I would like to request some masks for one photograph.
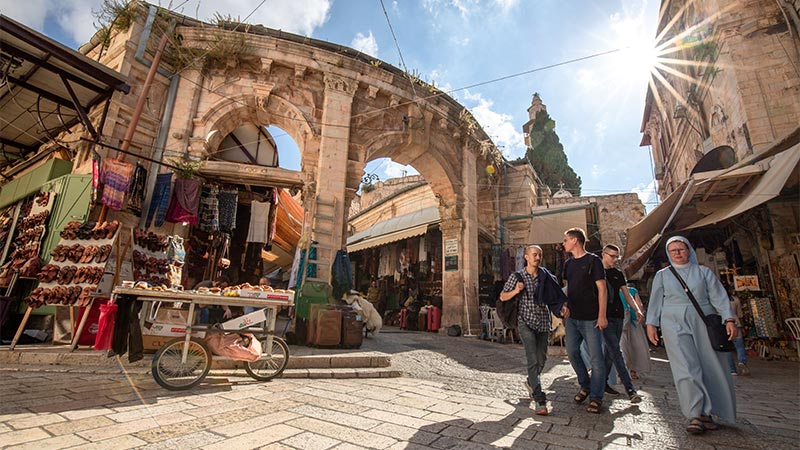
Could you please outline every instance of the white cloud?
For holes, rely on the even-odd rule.
[[[591,175],[594,179],[598,179],[608,173],[608,167],[604,165],[594,164],[592,166]]]
[[[655,208],[657,201],[656,181],[652,180],[651,182],[646,185],[643,183],[641,183],[631,190],[631,192],[637,194],[639,198],[645,206],[648,213]]]
[[[479,0],[423,0],[422,5],[435,19],[444,8],[455,8],[459,13],[463,19],[467,19],[471,12],[473,7],[477,6]]]
[[[386,176],[386,179],[396,178],[405,176],[416,175],[420,173],[411,166],[403,165],[392,161],[388,161],[385,166],[384,172]]]
[[[599,121],[595,124],[594,131],[596,138],[596,144],[600,145],[604,142],[606,134],[607,126],[605,119]]]
[[[517,0],[492,0],[492,4],[500,8],[504,13],[507,12],[518,4],[520,2]]]
[[[493,101],[484,99],[480,93],[471,94],[467,89],[462,96],[467,100],[477,104],[469,108],[470,111],[486,133],[490,136],[495,145],[498,146],[506,158],[511,159],[515,159],[524,155],[525,151],[524,138],[522,132],[517,130],[513,122],[513,117],[507,114],[499,113],[492,110],[494,104]]]
[[[376,57],[378,56],[378,44],[371,30],[368,35],[358,32],[351,42],[350,46],[354,49],[363,53]]]

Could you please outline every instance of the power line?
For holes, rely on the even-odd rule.
[[[397,50],[399,55],[400,61],[406,74],[409,73],[402,54],[399,44],[392,26],[391,22],[384,4],[383,0],[379,0],[388,25],[391,34],[395,44]],[[411,81],[412,93],[415,98],[417,96],[413,80],[408,80]]]

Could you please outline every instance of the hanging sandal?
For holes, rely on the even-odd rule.
[[[586,409],[586,411],[590,413],[597,414],[601,412],[602,405],[600,401],[596,400],[592,399],[594,400],[590,400],[589,404]]]
[[[702,423],[704,429],[710,431],[714,431],[719,429],[719,427],[713,420],[711,416],[699,416],[698,418]]]
[[[698,417],[694,417],[690,422],[686,429],[687,432],[691,434],[698,435],[704,433],[706,429],[702,420]]]
[[[581,389],[578,394],[575,395],[574,400],[577,403],[581,403],[585,401],[588,397],[590,393],[589,391]]]

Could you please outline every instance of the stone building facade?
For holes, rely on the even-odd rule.
[[[703,1],[664,0],[658,26],[659,48],[665,51],[660,62],[671,70],[661,70],[648,89],[642,125],[642,144],[651,150],[659,195],[664,202],[642,223],[652,220],[647,238],[637,237],[632,252],[639,252],[639,263],[653,254],[645,271],[651,274],[667,261],[662,248],[658,236],[680,233],[688,236],[707,254],[725,283],[735,286],[735,276],[756,275],[761,289],[743,296],[769,298],[776,324],[780,331],[784,318],[800,316],[800,275],[796,261],[800,258],[800,241],[797,237],[800,220],[800,181],[797,164],[800,153],[800,2],[757,0],[745,2],[722,0]],[[657,235],[648,245],[640,245],[653,234]]]

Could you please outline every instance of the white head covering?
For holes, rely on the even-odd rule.
[[[671,264],[675,266],[675,267],[684,268],[691,264],[698,265],[699,263],[694,249],[690,243],[689,240],[682,236],[673,236],[667,240],[666,244],[667,254]],[[681,265],[675,264],[668,250],[668,248],[671,243],[677,241],[684,243],[688,249],[689,253],[688,264]]]

